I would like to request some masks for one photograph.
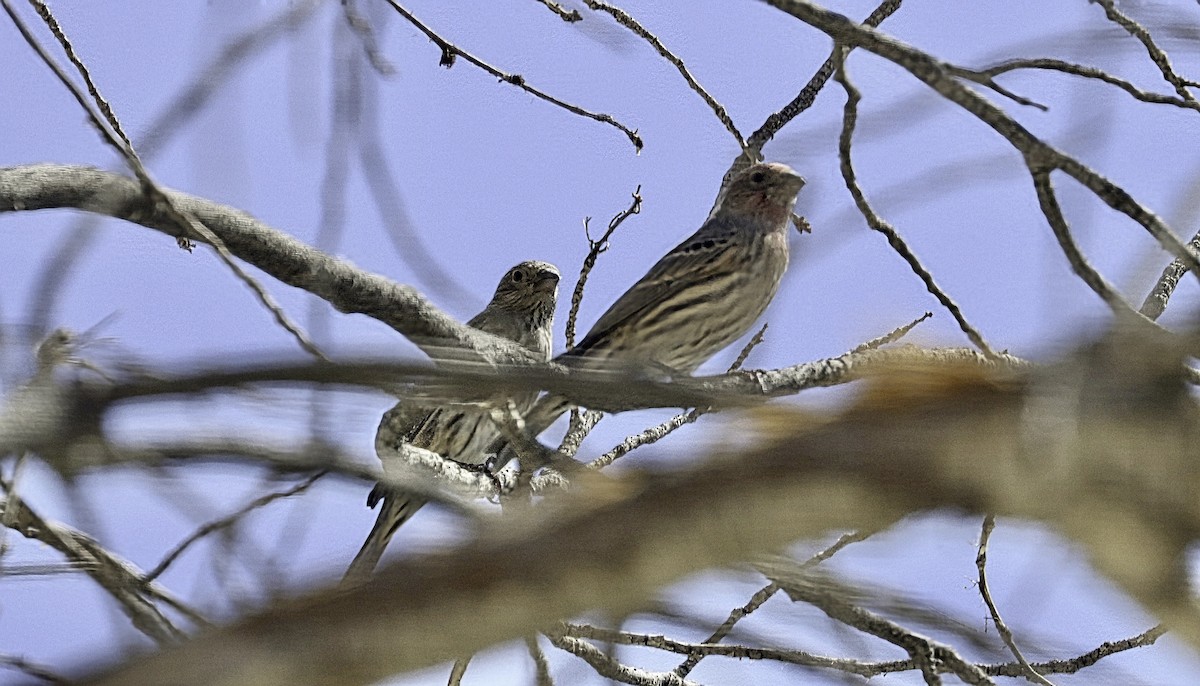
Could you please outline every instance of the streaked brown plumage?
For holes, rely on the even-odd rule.
[[[611,305],[577,346],[557,358],[566,365],[587,368],[648,365],[688,374],[744,334],[764,312],[776,293],[788,263],[787,230],[796,198],[805,180],[785,164],[761,163],[748,166],[732,179],[719,202],[701,228],[662,257],[648,272]],[[527,428],[541,432],[571,405],[564,398],[552,395],[541,399],[526,418]]]
[[[551,332],[560,274],[552,264],[538,261],[527,261],[513,267],[502,278],[492,299],[485,309],[468,322],[469,326],[512,340],[548,361],[552,347]],[[437,453],[447,458],[474,464],[483,463],[485,448],[499,435],[485,408],[458,407],[429,410],[400,401],[383,416],[376,437],[376,452],[384,457],[405,442]],[[368,496],[368,506],[375,507],[382,500],[382,507],[373,528],[346,573],[346,580],[354,582],[365,580],[375,567],[396,530],[423,506],[425,501],[410,495],[390,491],[379,485]],[[536,393],[511,398],[519,411],[524,412],[534,401]]]

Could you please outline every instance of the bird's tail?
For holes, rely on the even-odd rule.
[[[375,523],[360,550],[350,564],[343,578],[343,583],[356,585],[369,579],[393,536],[398,528],[407,521],[424,505],[425,501],[406,495],[393,494],[384,497],[382,507]]]

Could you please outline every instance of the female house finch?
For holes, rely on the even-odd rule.
[[[601,316],[580,343],[560,358],[566,364],[612,359],[653,364],[687,374],[744,334],[761,315],[774,297],[788,262],[787,227],[803,178],[789,167],[778,163],[759,163],[746,168],[732,179],[721,201],[700,229],[666,254]]]
[[[774,297],[788,263],[787,229],[797,194],[806,181],[790,167],[777,163],[758,163],[745,168],[733,178],[702,227],[666,254],[604,313],[577,346],[560,356],[558,361],[571,367],[610,368],[616,363],[653,366],[687,374],[741,336],[756,322]],[[541,399],[525,419],[528,428],[538,434],[572,405],[562,396],[551,395]]]
[[[525,261],[511,268],[502,278],[493,297],[484,310],[469,321],[468,325],[486,332],[512,340],[548,361],[552,347],[551,332],[560,274],[553,264],[537,261]],[[490,419],[488,409],[467,407],[441,408],[430,411],[401,401],[383,416],[376,437],[376,450],[383,457],[405,442],[435,452],[447,458],[469,463],[481,463],[485,457],[484,450],[500,433]],[[412,517],[425,502],[421,499],[377,485],[368,498],[368,505],[373,508],[382,499],[383,505],[371,532],[346,572],[345,579],[354,582],[365,580],[371,573],[398,527]],[[511,399],[522,414],[534,402],[536,392]]]

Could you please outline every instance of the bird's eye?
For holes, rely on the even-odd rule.
[[[756,171],[750,177],[753,182],[757,184],[762,183],[765,179],[765,173],[761,171]]]
[[[511,279],[514,283],[519,283],[524,280],[525,276],[524,271],[518,270],[513,272]]]

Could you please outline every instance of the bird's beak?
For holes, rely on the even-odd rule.
[[[789,180],[789,187],[794,188],[793,193],[798,193],[806,183],[805,178],[797,172],[789,169],[787,176]]]
[[[770,196],[778,202],[790,203],[794,201],[797,195],[806,183],[803,176],[791,169],[787,169],[782,175],[781,183],[776,184],[769,192]]]
[[[536,281],[537,288],[538,287],[545,290],[551,290],[557,287],[557,285],[560,280],[560,276],[557,272],[548,271],[542,271],[537,274]]]

